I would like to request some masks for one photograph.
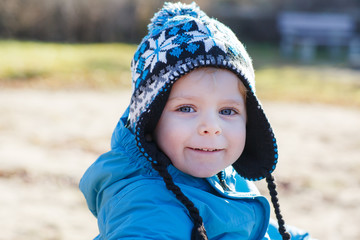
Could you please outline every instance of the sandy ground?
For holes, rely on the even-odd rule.
[[[78,182],[84,171],[100,154],[108,149],[112,131],[129,100],[129,92],[71,91],[56,91],[13,89],[0,89],[0,198],[0,240],[61,240],[79,240],[92,239],[97,233],[96,220],[87,209],[85,202],[77,187]],[[274,102],[265,102],[264,106],[278,138],[280,154],[279,164],[275,174],[278,181],[281,209],[287,222],[310,231],[314,237],[325,240],[360,239],[360,187],[360,110],[321,105],[294,104]],[[264,190],[264,182],[259,182],[259,188]]]

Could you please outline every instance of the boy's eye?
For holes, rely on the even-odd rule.
[[[222,111],[221,109],[219,113],[223,115],[232,115],[236,114],[236,111],[232,109],[223,109]]]
[[[183,107],[179,107],[177,110],[177,111],[182,112],[189,112],[187,113],[191,112],[194,112],[194,109],[190,106],[181,106]]]

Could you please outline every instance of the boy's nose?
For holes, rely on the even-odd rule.
[[[200,135],[220,135],[222,131],[219,122],[219,120],[212,116],[206,116],[201,122],[198,127],[198,131]]]

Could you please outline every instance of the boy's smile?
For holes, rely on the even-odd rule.
[[[168,156],[175,167],[184,172],[196,177],[211,177],[237,160],[244,149],[246,132],[246,127],[245,88],[237,76],[228,70],[209,68],[200,68],[191,72],[178,80],[173,86],[170,95],[154,133],[155,138],[160,149]]]

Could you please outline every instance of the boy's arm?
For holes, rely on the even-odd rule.
[[[187,235],[189,240],[193,225],[187,213],[185,208],[176,201],[169,191],[163,191],[163,183],[147,183],[147,185],[145,180],[145,184],[139,184],[126,193],[121,192],[116,195],[103,207],[98,216],[98,223],[100,232],[99,239],[105,239],[109,240],[114,239],[150,239],[178,240],[188,239],[183,237]]]

